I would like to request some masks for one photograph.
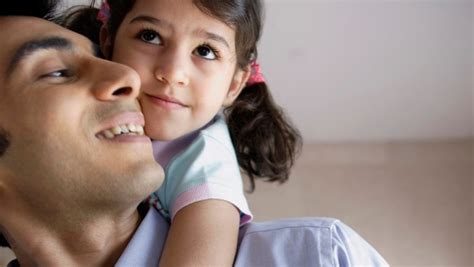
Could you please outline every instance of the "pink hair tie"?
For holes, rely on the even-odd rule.
[[[251,74],[246,84],[246,86],[250,86],[259,83],[264,83],[265,81],[263,74],[262,74],[260,65],[256,60],[252,60],[251,63],[250,68],[251,66]]]
[[[103,24],[107,24],[108,21],[110,17],[110,7],[106,0],[104,0],[101,5],[100,9],[97,15],[97,20],[101,21]]]

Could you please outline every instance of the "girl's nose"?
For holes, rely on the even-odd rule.
[[[188,61],[187,63],[188,58],[184,52],[180,52],[177,48],[175,51],[167,51],[160,56],[156,63],[154,73],[155,78],[159,81],[170,85],[174,87],[186,87],[189,83],[189,79],[187,67]]]

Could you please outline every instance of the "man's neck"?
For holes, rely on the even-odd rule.
[[[76,225],[71,225],[67,230],[62,226],[58,229],[51,225],[47,226],[32,225],[31,228],[26,231],[21,235],[11,233],[16,237],[13,249],[21,266],[113,266],[118,259],[136,230],[141,220],[138,211],[134,211],[118,216],[107,216],[84,222]]]

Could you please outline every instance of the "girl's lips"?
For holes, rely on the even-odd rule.
[[[170,109],[174,109],[187,107],[186,105],[182,104],[179,100],[166,96],[163,95],[157,96],[146,94],[144,94],[152,103],[164,108]]]

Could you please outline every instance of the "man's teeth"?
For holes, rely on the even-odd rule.
[[[112,139],[120,135],[125,134],[140,135],[144,135],[144,131],[143,126],[139,125],[127,124],[125,125],[120,125],[104,131],[99,134],[99,137],[104,137],[107,139]]]

